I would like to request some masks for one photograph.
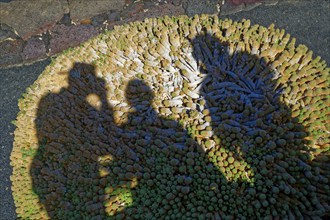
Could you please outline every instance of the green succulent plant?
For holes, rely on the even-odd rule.
[[[11,156],[12,176],[12,189],[18,217],[24,219],[255,219],[318,219],[329,215],[330,208],[329,119],[330,84],[329,69],[324,61],[317,57],[303,45],[295,46],[295,39],[272,25],[268,28],[257,25],[250,25],[249,19],[238,22],[230,20],[220,20],[215,16],[197,15],[190,18],[186,16],[155,18],[116,27],[86,42],[79,47],[68,50],[54,59],[19,101],[20,112],[17,117],[14,144]]]

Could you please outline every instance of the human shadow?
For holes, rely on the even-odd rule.
[[[125,123],[119,125],[115,124],[113,107],[107,102],[105,81],[95,76],[94,66],[82,63],[76,63],[69,73],[69,86],[58,93],[51,93],[42,98],[39,104],[36,123],[39,147],[31,165],[30,174],[32,178],[33,189],[51,219],[119,219],[123,218],[146,219],[161,219],[168,215],[174,218],[203,216],[208,214],[211,219],[211,213],[207,214],[207,208],[211,203],[206,195],[209,191],[218,192],[222,182],[226,180],[209,160],[201,147],[193,140],[189,136],[185,130],[178,122],[159,116],[152,106],[154,95],[149,86],[141,80],[132,80],[128,83],[125,93],[127,101],[131,108]]]
[[[227,181],[209,160],[203,148],[189,136],[186,130],[176,121],[161,116],[153,109],[152,104],[154,94],[148,85],[142,80],[135,79],[129,82],[126,89],[126,98],[129,104],[134,110],[129,114],[127,123],[122,126],[127,137],[121,141],[126,143],[135,155],[135,160],[125,157],[120,158],[119,161],[113,161],[109,166],[115,169],[112,173],[117,175],[113,179],[123,183],[128,180],[137,179],[136,184],[131,184],[130,194],[131,200],[128,204],[127,199],[119,200],[114,203],[117,210],[111,213],[112,218],[153,219],[163,219],[168,218],[175,219],[179,219],[203,217],[210,219],[214,217],[213,208],[219,201],[210,201],[208,194],[215,194],[219,192],[221,185]],[[118,206],[124,203],[123,208],[118,210]],[[124,184],[113,184],[117,186],[121,186]],[[121,164],[127,164],[118,168]]]
[[[106,96],[105,81],[95,76],[94,66],[83,63],[75,63],[73,68],[69,71],[69,86],[63,89],[58,93],[50,93],[41,99],[38,108],[37,117],[35,122],[39,144],[39,148],[36,155],[33,160],[30,171],[34,191],[39,197],[40,202],[46,210],[51,219],[90,219],[91,216],[96,216],[96,219],[104,219],[105,211],[103,208],[103,204],[105,197],[103,187],[107,181],[106,176],[100,176],[98,172],[100,164],[99,163],[100,158],[110,154],[116,142],[116,134],[120,133],[113,122],[113,112],[112,107],[107,101]]]
[[[228,180],[228,184],[236,182],[238,191],[236,204],[240,201],[238,206],[229,210],[228,214],[248,218],[261,218],[272,216],[276,218],[285,218],[289,217],[309,219],[324,215],[325,211],[329,209],[326,183],[328,179],[325,172],[321,174],[319,170],[312,167],[312,149],[308,147],[308,133],[303,125],[299,122],[298,118],[292,117],[292,110],[280,99],[283,89],[278,80],[280,74],[276,69],[272,69],[267,61],[254,55],[238,50],[230,51],[229,42],[223,41],[206,31],[189,40],[193,48],[193,55],[198,64],[199,70],[205,77],[200,89],[200,95],[204,97],[208,113],[211,117],[211,127],[219,144],[214,152],[222,152],[221,157],[233,156],[232,164],[239,164],[231,168],[219,167]],[[240,164],[244,164],[243,168]]]
[[[97,77],[93,66],[77,62],[70,72],[68,87],[55,94],[51,93],[41,99],[35,123],[39,142],[39,148],[31,166],[30,172],[34,191],[51,219],[198,219],[240,218],[252,219],[270,216],[281,218],[292,216],[309,219],[313,216],[321,216],[327,208],[324,202],[324,176],[311,166],[311,159],[305,138],[308,134],[298,120],[291,116],[291,111],[280,99],[281,88],[277,86],[276,71],[271,69],[266,62],[254,55],[238,51],[229,54],[227,43],[206,33],[191,40],[194,56],[205,76],[200,92],[206,101],[204,114],[209,114],[216,144],[213,148],[206,150],[188,135],[187,131],[177,121],[162,117],[153,108],[154,94],[149,86],[142,80],[130,80],[126,88],[125,95],[130,108],[127,121],[118,126],[115,122],[113,107],[107,102],[105,81]]]
[[[131,200],[127,202],[116,201],[116,211],[111,212],[111,217],[139,219],[214,219],[225,218],[258,219],[272,216],[279,219],[289,217],[310,219],[316,216],[322,216],[327,208],[326,185],[327,178],[313,167],[306,138],[308,134],[297,118],[292,117],[290,108],[280,100],[282,89],[276,78],[276,70],[272,69],[266,61],[248,53],[239,51],[230,54],[227,42],[222,42],[215,37],[206,33],[192,39],[193,55],[205,77],[201,85],[200,94],[207,101],[203,113],[211,118],[211,125],[214,135],[211,139],[217,143],[213,148],[205,150],[192,139],[178,122],[159,116],[151,107],[153,95],[151,89],[141,80],[131,80],[126,89],[126,98],[135,111],[130,114],[128,122],[123,126],[125,133],[131,133],[124,142],[135,152],[139,166],[134,168],[134,162],[129,162],[132,166],[118,168],[115,179],[124,182],[125,178],[137,179],[136,184],[131,184]],[[128,163],[121,159],[110,166],[116,167]],[[119,209],[120,204],[125,204]]]

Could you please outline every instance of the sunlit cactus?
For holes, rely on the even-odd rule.
[[[11,156],[12,176],[12,189],[18,217],[24,219],[253,219],[319,219],[330,214],[330,166],[329,162],[330,80],[329,67],[303,45],[296,46],[294,38],[272,25],[268,28],[257,25],[251,26],[249,19],[238,22],[206,15],[197,15],[191,18],[184,16],[177,17],[151,18],[115,28],[90,40],[78,47],[65,51],[52,62],[19,100],[20,111],[17,117],[14,144]]]

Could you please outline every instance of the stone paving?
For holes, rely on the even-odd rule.
[[[201,13],[227,15],[254,8],[260,5],[274,5],[278,3],[278,0],[208,0],[204,1],[196,0],[100,0],[91,1],[87,0],[40,0],[36,1],[32,0],[26,0],[22,1],[16,0],[0,0],[0,67],[11,67],[35,62],[57,54],[65,49],[76,46],[102,32],[106,29],[111,30],[113,26],[135,21],[142,20],[147,17],[173,16],[185,14],[191,16]]]

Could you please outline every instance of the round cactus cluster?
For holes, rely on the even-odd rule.
[[[249,20],[234,22],[230,20],[220,20],[215,16],[197,15],[191,18],[185,16],[148,19],[118,27],[58,56],[44,71],[19,102],[20,111],[17,118],[14,145],[11,157],[11,164],[13,168],[12,187],[18,217],[24,219],[319,219],[330,214],[330,153],[329,125],[330,117],[330,74],[325,62],[318,57],[314,58],[312,52],[304,45],[295,46],[295,39],[272,25],[267,28],[257,25],[251,26]]]

